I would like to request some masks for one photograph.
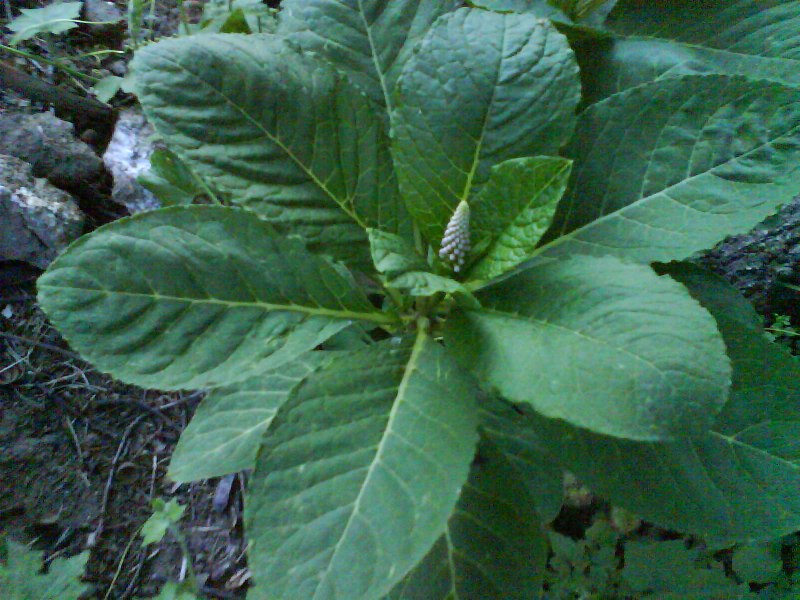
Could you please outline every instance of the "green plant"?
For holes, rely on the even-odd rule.
[[[51,562],[46,573],[42,573],[42,552],[34,551],[23,545],[8,540],[2,540],[4,564],[0,564],[0,596],[5,600],[76,600],[91,588],[80,580],[90,553],[85,552],[68,559],[58,558]]]
[[[800,23],[800,2],[774,4],[747,0],[705,7],[702,20],[689,0],[660,7],[658,28],[645,1],[619,1],[605,31],[541,19],[537,1],[526,14],[457,7],[457,1],[285,1],[275,35],[193,35],[140,49],[133,64],[139,100],[168,147],[229,206],[177,206],[122,219],[76,241],[39,280],[39,302],[72,345],[99,368],[127,382],[164,389],[210,389],[172,457],[169,476],[180,482],[254,468],[245,502],[253,598],[531,598],[539,593],[548,546],[540,527],[560,510],[564,469],[621,508],[663,526],[733,542],[775,538],[800,528],[798,456],[791,441],[800,431],[798,366],[785,350],[769,342],[753,308],[723,281],[682,260],[733,232],[745,231],[800,191],[800,91],[794,87],[793,32]]]
[[[178,543],[186,563],[188,576],[184,583],[168,582],[163,588],[157,598],[161,600],[193,600],[197,598],[198,584],[192,564],[192,559],[186,539],[178,526],[179,522],[186,508],[173,499],[168,502],[156,497],[153,501],[153,513],[141,527],[142,546],[160,542],[168,531]]]
[[[800,336],[800,334],[791,323],[791,319],[788,315],[780,314],[775,314],[773,317],[773,324],[765,329],[769,338],[775,341],[782,340],[790,340],[795,337]]]
[[[6,25],[13,33],[9,41],[10,45],[0,44],[0,50],[29,59],[44,62],[53,66],[76,78],[87,80],[94,83],[93,90],[98,99],[106,103],[122,85],[123,78],[112,76],[99,78],[72,68],[54,47],[52,43],[52,36],[66,32],[83,24],[97,25],[107,23],[80,20],[79,17],[83,1],[76,2],[55,2],[41,8],[29,9],[20,9],[21,15],[11,21]],[[49,56],[42,56],[14,47],[20,43],[33,38],[42,35],[47,43]],[[88,53],[82,56],[100,56],[106,54],[123,54],[123,51],[104,49]]]
[[[21,15],[6,25],[14,33],[9,41],[12,46],[41,34],[57,34],[65,32],[77,27],[82,22],[79,18],[82,5],[82,1],[70,2],[53,3],[41,8],[27,9],[20,9]]]
[[[552,552],[545,580],[548,600],[571,600],[575,598],[624,598],[630,590],[625,587],[619,573],[620,559],[616,554],[616,548],[619,542],[619,535],[614,532],[606,519],[599,518],[586,531],[585,540],[575,540],[551,531],[548,536]]]

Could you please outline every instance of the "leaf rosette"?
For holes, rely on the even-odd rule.
[[[70,343],[100,369],[131,383],[163,389],[210,389],[174,454],[169,475],[179,482],[253,469],[245,508],[254,598],[340,599],[533,597],[538,593],[548,552],[538,524],[559,513],[563,470],[572,471],[614,503],[662,525],[734,541],[773,538],[800,527],[795,495],[797,457],[790,442],[798,423],[791,360],[771,346],[731,288],[679,262],[654,270],[654,261],[681,261],[732,233],[750,228],[800,191],[800,95],[789,70],[799,39],[781,26],[800,18],[800,3],[737,2],[686,29],[692,2],[674,2],[658,32],[648,26],[646,2],[619,0],[605,30],[593,29],[609,12],[598,3],[481,2],[486,8],[459,8],[451,1],[286,1],[273,34],[206,34],[163,41],[138,50],[133,65],[136,91],[148,117],[168,147],[145,182],[175,206],[110,223],[73,244],[39,280],[39,302]],[[639,47],[658,49],[659,69],[648,71],[629,57]],[[778,27],[787,39],[772,47],[756,43]],[[193,205],[205,195],[220,206]]]

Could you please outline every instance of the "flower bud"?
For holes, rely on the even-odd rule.
[[[462,200],[456,208],[445,230],[441,243],[441,248],[439,252],[439,257],[453,264],[453,271],[458,272],[463,265],[471,248],[469,227],[470,209],[468,203]]]

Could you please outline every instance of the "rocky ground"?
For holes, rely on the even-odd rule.
[[[146,207],[149,200],[122,172],[116,178],[93,149],[73,135],[71,125],[46,112],[16,111],[7,104],[0,117],[0,282],[0,530],[19,541],[33,542],[51,558],[91,549],[87,577],[96,587],[98,599],[154,595],[165,580],[178,580],[187,572],[183,557],[174,539],[142,549],[137,533],[150,514],[152,499],[162,497],[176,498],[189,507],[181,525],[208,598],[233,598],[247,580],[241,525],[240,483],[238,479],[177,487],[163,479],[171,452],[201,395],[168,395],[121,385],[95,372],[66,346],[35,305],[35,277],[69,241],[102,222],[127,214],[129,208],[112,198],[129,200],[131,210]],[[137,152],[129,146],[114,151],[132,163]],[[133,135],[122,119],[125,136]]]
[[[0,86],[0,472],[0,532],[45,551],[47,560],[91,550],[86,578],[94,587],[94,598],[152,597],[165,581],[185,578],[187,562],[174,538],[143,548],[138,535],[155,498],[175,498],[188,507],[181,525],[206,598],[243,598],[248,579],[241,520],[243,475],[177,487],[164,478],[173,447],[200,400],[201,394],[165,394],[122,385],[96,372],[67,346],[35,305],[35,277],[69,241],[103,223],[153,206],[153,200],[134,180],[146,166],[152,146],[149,130],[128,96],[117,96],[112,113],[90,102],[82,110],[61,106],[54,115],[52,96],[10,85]],[[788,345],[796,342],[789,330],[800,321],[799,292],[789,286],[800,286],[800,199],[749,233],[731,238],[697,259],[729,279],[752,301],[769,325],[778,319]],[[567,490],[571,501],[555,524],[562,533],[577,537],[609,507],[571,481]],[[0,55],[0,69],[12,70],[91,99],[83,84],[45,67]],[[76,31],[66,51],[97,46],[99,34],[105,47],[125,48],[125,33],[114,25],[100,32]],[[125,56],[114,56],[78,66],[88,73],[125,73]],[[155,35],[173,32],[177,22],[177,7],[159,3],[158,21],[151,24]],[[94,11],[106,10],[104,21],[124,6],[91,3]],[[652,536],[654,530],[633,520],[626,530]],[[4,2],[7,11],[37,3]],[[614,527],[625,529],[611,514]]]
[[[153,597],[167,580],[177,581],[186,576],[187,565],[177,542],[168,535],[163,542],[142,548],[138,530],[150,515],[153,498],[174,498],[188,507],[181,524],[205,598],[241,598],[248,579],[241,528],[241,481],[238,477],[177,487],[163,478],[174,445],[202,396],[166,394],[121,385],[98,373],[67,348],[35,304],[35,278],[64,246],[82,233],[131,212],[154,207],[153,200],[134,180],[149,165],[150,131],[126,95],[117,95],[113,111],[99,109],[81,81],[33,62],[0,54],[0,354],[0,533],[45,551],[46,561],[91,550],[85,579],[93,585],[95,598]],[[100,31],[78,30],[60,42],[61,59],[91,47],[124,49],[123,29],[115,25]],[[110,54],[110,60],[69,61],[83,72],[100,76],[112,73],[124,75],[127,55]],[[125,3],[87,2],[86,20],[110,20],[124,15]],[[169,34],[177,24],[178,12],[175,3],[159,3],[153,35]],[[53,97],[74,94],[87,103],[68,107]],[[10,9],[38,6],[39,2],[6,2]]]

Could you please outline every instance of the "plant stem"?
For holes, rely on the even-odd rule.
[[[179,16],[180,21],[183,25],[186,36],[191,34],[184,6],[183,0],[178,0]]]
[[[168,528],[177,541],[184,557],[186,561],[189,580],[193,592],[199,593],[199,588],[187,542],[179,528],[176,524],[170,524]]]
[[[389,297],[397,307],[399,311],[402,311],[404,303],[403,300],[403,296],[396,290],[392,288],[387,287],[384,288],[386,292]]]
[[[125,51],[121,50],[113,50],[107,49],[105,50],[99,50],[82,54],[71,56],[71,58],[84,58],[88,57],[99,56],[107,54],[125,54]]]
[[[413,225],[413,234],[415,247],[417,251],[420,256],[425,257],[424,246],[420,229],[415,222]]]
[[[800,333],[794,331],[771,327],[766,328],[766,330],[772,333],[775,333],[787,336],[800,336]]]
[[[99,78],[85,74],[65,65],[59,61],[40,56],[2,44],[0,44],[0,50],[4,50],[12,54],[16,55],[35,61],[40,61],[53,66],[77,78],[82,78],[94,82],[101,80]]]

